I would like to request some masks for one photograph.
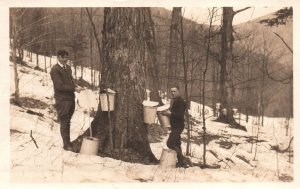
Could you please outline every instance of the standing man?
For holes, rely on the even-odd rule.
[[[184,118],[186,107],[187,106],[185,101],[184,100],[180,95],[179,88],[178,86],[175,86],[171,88],[172,100],[170,110],[164,112],[164,114],[169,116],[170,118],[171,132],[167,141],[167,147],[171,149],[176,151],[177,153],[178,166],[181,167],[187,167],[189,162],[187,158],[183,155],[181,147],[181,133],[183,132],[184,126]]]
[[[80,90],[78,86],[76,88],[72,77],[72,72],[71,68],[67,63],[69,57],[69,53],[65,50],[58,50],[57,55],[58,63],[52,67],[50,74],[53,82],[54,92],[55,104],[55,108],[57,112],[60,123],[60,132],[63,142],[63,149],[67,151],[73,151],[70,140],[70,122],[75,109],[75,96],[74,92]]]

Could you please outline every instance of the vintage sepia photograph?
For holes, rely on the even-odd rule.
[[[124,7],[68,7],[9,7],[9,53],[6,58],[9,63],[9,82],[10,86],[9,105],[10,122],[9,127],[10,183],[201,183],[210,182],[245,183],[258,182],[293,183],[295,178],[294,156],[293,47],[293,6],[222,6],[192,7],[188,6]]]

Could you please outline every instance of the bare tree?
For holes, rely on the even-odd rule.
[[[93,87],[93,28],[91,23],[90,33],[90,59],[91,75],[91,81]],[[93,17],[92,7],[90,11],[91,22],[92,24],[93,20],[92,21]]]
[[[209,11],[209,17],[210,15],[209,22],[209,27],[207,36],[205,37],[206,39],[206,51],[205,66],[202,77],[203,77],[202,92],[202,114],[203,132],[203,161],[204,167],[206,164],[206,129],[205,104],[206,104],[205,97],[205,92],[206,88],[205,84],[206,76],[208,69],[209,56],[211,41],[212,29],[212,25],[214,17],[215,12],[215,8],[211,8],[213,9]]]
[[[17,56],[16,52],[18,47],[19,35],[19,33],[17,27],[17,16],[23,10],[19,9],[10,9],[11,28],[10,44],[12,49],[12,58],[14,65],[14,76],[15,86],[14,99],[15,103],[19,104],[20,103],[19,96],[20,98],[19,89],[19,80],[18,73],[17,60]]]
[[[245,127],[240,126],[234,119],[233,116],[232,108],[229,102],[229,99],[232,99],[234,94],[234,87],[232,83],[233,78],[229,78],[229,67],[233,68],[233,57],[232,50],[234,40],[233,35],[233,28],[232,23],[234,16],[239,13],[251,7],[247,7],[236,11],[234,11],[232,7],[223,7],[223,16],[221,32],[221,55],[220,68],[221,66],[220,73],[220,100],[222,108],[226,108],[226,114],[221,111],[217,121],[219,121],[231,124],[231,125],[245,130]]]

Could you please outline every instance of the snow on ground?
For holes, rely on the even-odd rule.
[[[274,182],[291,181],[293,177],[293,157],[289,158],[289,152],[281,153],[271,150],[271,146],[279,145],[279,149],[286,149],[293,134],[293,120],[290,120],[290,126],[286,135],[285,118],[265,118],[263,127],[259,127],[257,147],[255,141],[252,145],[251,138],[257,135],[258,127],[257,120],[251,116],[248,123],[244,122],[246,116],[242,115],[241,124],[246,126],[247,132],[231,128],[225,124],[213,122],[213,117],[208,118],[206,123],[207,129],[207,145],[206,160],[209,165],[219,164],[221,169],[202,169],[198,167],[165,169],[157,165],[144,165],[136,163],[129,163],[108,158],[78,154],[61,150],[62,142],[59,131],[59,124],[55,121],[56,117],[53,108],[53,93],[52,82],[49,74],[23,66],[19,66],[20,80],[20,91],[21,97],[28,97],[39,100],[49,105],[43,109],[38,108],[30,110],[43,114],[43,117],[26,113],[26,109],[11,104],[11,132],[10,136],[11,146],[11,182],[113,182],[259,182]],[[77,104],[71,123],[71,139],[74,139],[88,128],[92,120]],[[191,156],[192,162],[196,163],[203,162],[202,125],[193,125],[192,133]],[[162,151],[166,146],[167,135],[162,141],[150,144],[154,155],[159,159]],[[187,136],[186,131],[182,135],[183,140],[182,149],[186,153],[186,140]],[[14,90],[13,68],[11,62],[11,94]],[[30,132],[37,143],[37,147],[30,137]],[[212,114],[211,110],[207,106],[208,116]],[[43,57],[39,66],[43,69]],[[34,68],[36,62],[28,64]],[[90,78],[88,70],[85,77]],[[97,92],[95,92],[93,97],[97,97]],[[57,62],[54,58],[52,64]]]

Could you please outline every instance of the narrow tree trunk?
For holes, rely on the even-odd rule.
[[[187,108],[185,114],[187,121],[187,142],[186,151],[186,155],[190,155],[190,134],[191,134],[189,118],[188,110],[189,106],[188,86],[187,74],[188,70],[188,66],[185,59],[184,41],[183,21],[183,19],[182,15],[181,13],[180,24],[180,31],[181,47],[182,59],[184,75],[184,85],[185,99],[187,103]]]
[[[217,89],[217,81],[218,81],[216,77],[216,65],[214,61],[212,64],[212,72],[211,77],[213,82],[212,85],[212,102],[213,114],[215,118],[217,116],[216,112],[217,114],[216,109],[216,105],[217,101],[216,103],[217,95],[216,97]]]
[[[265,80],[265,72],[263,71],[262,73],[261,94],[260,93],[261,99],[261,108],[262,124],[261,124],[263,128],[264,124],[264,96]],[[267,59],[266,55],[267,57],[266,52],[267,54],[266,50],[267,52],[266,45],[266,41],[264,41],[264,51],[263,66],[263,70],[265,70],[265,66],[267,65],[268,57]]]
[[[103,63],[104,65],[104,60],[103,51],[102,53],[103,49],[101,46],[100,41],[99,39],[98,39],[96,27],[93,21],[91,12],[89,12],[88,8],[84,9],[86,10],[88,16],[93,29],[94,37],[96,40],[96,41],[98,52],[100,62],[99,63],[99,76],[98,74],[99,82],[99,89],[100,87],[101,75],[102,67]]]
[[[91,83],[93,87],[93,42],[92,29],[92,25],[91,23],[90,34],[90,59],[91,75]],[[90,11],[91,17],[91,19],[93,19],[92,12],[92,7],[91,9],[91,13]]]
[[[37,52],[36,57],[36,68],[39,68],[39,54]]]
[[[144,15],[145,23],[145,32],[144,36],[146,40],[145,43],[145,51],[149,53],[145,53],[145,67],[146,73],[145,71],[146,77],[146,88],[150,89],[152,91],[151,98],[156,101],[159,101],[160,99],[158,96],[158,90],[161,90],[160,69],[160,65],[158,65],[157,60],[157,50],[155,37],[155,33],[154,22],[152,21],[151,14],[151,10],[147,8],[143,9],[145,16]],[[150,68],[151,72],[148,71]]]
[[[22,49],[18,49],[19,54],[18,52],[20,60],[23,62],[24,54],[24,50]],[[20,48],[21,48],[21,47],[20,46]]]
[[[49,66],[50,64],[50,70],[52,66],[52,62],[53,50],[53,35],[51,30],[52,22],[51,23],[52,19],[49,19],[49,25],[48,29],[50,33],[50,44],[49,53],[50,51],[49,55],[50,59]]]
[[[205,66],[203,73],[203,77],[202,92],[202,113],[203,131],[203,164],[206,165],[206,128],[205,111],[205,85],[206,75],[208,68],[209,54],[210,50],[211,34],[211,29],[212,23],[214,16],[214,8],[213,8],[210,14],[210,22],[208,34],[206,37],[207,41],[206,53]]]
[[[44,55],[44,69],[47,74],[47,66],[46,59],[46,55]]]
[[[83,79],[83,70],[84,68],[82,62],[80,64],[80,68],[81,74],[80,78]]]
[[[83,40],[83,33],[82,31],[83,27],[82,29],[83,20],[83,16],[82,9],[84,8],[80,8],[80,41],[82,44]],[[84,69],[82,59],[80,60],[81,72],[81,77],[83,80],[83,71]]]
[[[97,71],[93,70],[93,80],[92,87],[95,88],[96,88],[96,72]]]
[[[77,79],[77,54],[75,49],[74,54],[74,60],[73,64],[74,68],[74,75],[75,77],[73,78]]]
[[[19,102],[19,80],[18,73],[16,53],[16,44],[18,40],[18,35],[16,23],[16,18],[14,14],[11,16],[13,17],[12,20],[13,37],[12,46],[12,55],[14,67],[14,72],[15,88],[14,97],[15,103],[19,104],[20,100]]]
[[[16,49],[17,48],[13,47],[13,52],[12,52],[14,67],[14,72],[15,88],[15,92],[14,94],[15,102],[19,102],[19,82],[18,71],[17,64],[16,53]]]

